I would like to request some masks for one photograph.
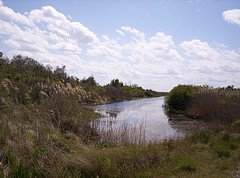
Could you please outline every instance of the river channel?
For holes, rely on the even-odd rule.
[[[148,141],[161,141],[165,139],[176,139],[182,137],[191,132],[203,126],[199,121],[195,121],[187,119],[179,120],[171,118],[166,114],[163,106],[164,104],[164,97],[159,97],[157,98],[138,99],[136,100],[126,101],[100,105],[95,106],[95,111],[101,114],[101,117],[94,122],[94,124],[100,134],[102,139],[106,141],[123,141],[127,140],[132,142],[136,142],[138,143]]]

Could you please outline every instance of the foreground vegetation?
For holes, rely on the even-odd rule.
[[[99,116],[85,106],[90,104],[142,97],[158,96],[159,93],[136,86],[127,86],[116,80],[105,86],[101,86],[96,83],[93,77],[81,80],[67,75],[64,67],[54,69],[42,65],[31,59],[20,56],[16,56],[11,60],[0,58],[0,171],[0,177],[232,177],[236,176],[240,165],[240,151],[239,134],[240,122],[235,117],[224,125],[220,123],[210,131],[202,131],[182,139],[176,140],[167,140],[162,143],[154,143],[138,145],[131,144],[127,140],[121,143],[99,142],[99,136],[92,126],[90,121]],[[190,104],[193,100],[191,96],[184,108],[170,108],[190,114]],[[168,108],[172,107],[168,99]],[[173,97],[170,92],[169,98]],[[200,115],[204,117],[209,115]]]
[[[217,129],[210,131],[203,131],[182,139],[174,141],[170,140],[162,143],[154,143],[146,145],[134,145],[129,143],[107,144],[94,144],[94,142],[87,143],[83,140],[84,136],[73,131],[63,132],[62,129],[47,122],[43,122],[42,118],[37,117],[32,120],[26,120],[24,115],[20,112],[18,117],[15,116],[14,120],[5,120],[1,125],[1,176],[18,177],[116,177],[170,177],[174,176],[179,177],[233,177],[236,175],[240,165],[240,146],[239,137],[228,130],[233,129],[235,127]]]

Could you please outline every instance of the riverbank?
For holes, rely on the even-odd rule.
[[[157,92],[160,93],[153,96],[148,96],[138,97],[126,99],[122,99],[114,101],[110,100],[112,101],[106,100],[102,102],[92,103],[87,103],[88,106],[90,106],[90,109],[92,105],[93,107],[99,105],[103,105],[115,103],[129,101],[139,100],[144,99],[148,99],[155,98],[164,97],[168,95],[168,92]]]
[[[240,125],[235,124],[227,125],[212,123],[214,127],[200,131],[197,130],[192,134],[184,138],[173,140],[171,139],[160,142],[150,142],[147,144],[133,144],[129,142],[97,142],[98,134],[93,131],[87,123],[96,117],[91,112],[79,107],[78,103],[70,102],[69,98],[62,98],[59,96],[52,100],[44,101],[36,108],[17,106],[7,109],[13,109],[11,113],[5,109],[5,113],[1,114],[0,127],[0,141],[2,146],[0,150],[1,163],[0,168],[0,177],[6,176],[13,177],[101,177],[206,177],[234,177],[239,166],[240,160],[240,139],[237,134]],[[50,108],[55,110],[49,112]],[[83,122],[85,117],[87,122]]]
[[[121,146],[113,148],[108,148],[104,149],[104,160],[103,167],[104,176],[109,177],[183,177],[236,177],[239,166],[240,155],[239,154],[239,139],[234,138],[229,132],[216,129],[216,130],[210,132],[206,131],[199,132],[185,138],[173,141],[171,140],[158,144],[151,144],[144,147],[128,146]]]

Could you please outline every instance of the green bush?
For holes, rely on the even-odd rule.
[[[215,150],[215,151],[219,157],[229,157],[230,155],[230,149],[228,147],[221,145],[220,145],[216,147]]]
[[[193,160],[190,159],[184,156],[177,155],[172,158],[173,159],[173,163],[177,164],[179,167],[181,171],[192,172],[192,171],[196,171],[197,168],[196,165]]]
[[[195,165],[190,163],[187,163],[183,165],[182,164],[181,169],[184,171],[189,171],[187,172],[195,171],[196,170],[196,166]]]
[[[173,111],[182,111],[186,110],[188,106],[189,106],[196,96],[197,87],[196,86],[188,85],[178,85],[178,86],[173,88],[170,92],[167,98],[166,99],[166,105],[168,110]]]

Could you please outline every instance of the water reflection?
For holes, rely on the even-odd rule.
[[[136,142],[138,143],[148,141],[157,141],[165,139],[175,139],[184,136],[185,133],[176,127],[172,126],[175,124],[170,124],[168,116],[164,112],[163,106],[164,102],[163,96],[158,98],[142,99],[136,100],[113,103],[109,104],[99,105],[95,107],[95,110],[103,116],[94,122],[94,124],[97,128],[101,136],[102,141],[109,141],[107,140],[116,141],[129,140],[132,142]]]

